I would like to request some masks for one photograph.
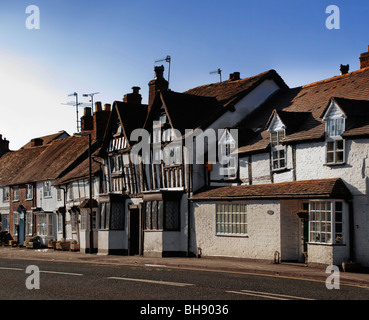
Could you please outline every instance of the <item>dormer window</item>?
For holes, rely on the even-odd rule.
[[[267,129],[270,134],[271,158],[272,166],[272,170],[275,171],[281,170],[286,168],[286,146],[282,144],[284,138],[286,134],[285,131],[286,126],[281,119],[276,110],[274,110],[269,120]]]
[[[277,131],[271,132],[271,144],[272,162],[272,166],[273,170],[277,170],[284,169],[286,166],[286,148],[283,144],[282,146],[282,141],[285,136],[285,131],[286,130],[282,129]]]
[[[334,99],[332,99],[322,120],[325,121],[326,143],[326,164],[343,164],[345,161],[345,141],[341,136],[345,130],[345,121],[346,115]]]
[[[339,136],[344,132],[345,126],[345,119],[342,117],[334,119],[327,119],[326,128],[327,136],[330,137],[335,137]]]

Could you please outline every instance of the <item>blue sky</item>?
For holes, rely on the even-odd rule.
[[[242,79],[274,68],[291,88],[338,75],[340,64],[350,64],[350,72],[359,69],[359,55],[367,50],[369,43],[369,5],[368,1],[280,0],[261,0],[257,1],[241,0],[219,1],[215,0],[179,1],[174,0],[96,1],[66,0],[22,1],[0,0],[0,87],[1,97],[0,133],[9,140],[11,149],[17,149],[33,138],[63,130],[71,134],[76,133],[76,115],[74,107],[61,105],[72,100],[67,94],[77,91],[82,102],[88,103],[88,99],[82,97],[82,93],[101,92],[93,98],[104,104],[119,100],[135,86],[141,87],[143,102],[147,104],[148,82],[153,78],[155,61],[170,55],[172,59],[170,79],[170,89],[181,92],[197,86],[219,81],[218,75],[208,73],[221,68],[223,81],[227,79],[230,72],[240,71]],[[328,16],[325,11],[328,5],[337,5],[340,10],[340,30],[327,30],[325,23]],[[28,5],[37,5],[40,11],[40,30],[27,30],[25,23],[28,16],[25,12]],[[165,76],[168,70],[167,62],[162,62],[166,68]]]

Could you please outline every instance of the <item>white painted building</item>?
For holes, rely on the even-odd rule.
[[[369,101],[367,95],[369,84],[369,69],[363,64],[360,70],[297,88],[280,91],[265,103],[239,125],[246,132],[253,132],[239,146],[237,153],[239,157],[239,168],[236,179],[227,185],[237,182],[238,186],[218,188],[201,192],[193,196],[193,233],[192,245],[204,255],[273,260],[277,257],[283,261],[296,261],[327,265],[353,261],[369,267],[368,183],[367,161],[369,150]]]

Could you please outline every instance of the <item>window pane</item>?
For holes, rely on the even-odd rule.
[[[146,220],[145,218],[146,222],[146,229],[151,229],[151,202],[146,202],[145,206]]]
[[[330,151],[334,151],[334,142],[333,141],[329,141],[327,144],[327,150]]]
[[[342,202],[339,201],[335,202],[336,213],[338,211],[342,211]]]

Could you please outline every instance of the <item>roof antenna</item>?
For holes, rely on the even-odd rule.
[[[77,132],[80,132],[80,121],[78,115],[78,107],[81,105],[86,105],[86,104],[78,102],[78,93],[74,92],[74,93],[67,95],[70,96],[75,96],[76,100],[75,102],[69,102],[65,104],[63,103],[61,104],[66,105],[71,105],[76,107],[77,123]]]
[[[155,63],[164,61],[168,62],[169,66],[168,73],[168,86],[169,88],[170,72],[171,60],[171,56],[167,55],[166,58],[158,60],[155,61]]]
[[[89,102],[91,102],[91,109],[93,115],[93,104],[94,106],[93,101],[93,97],[95,94],[99,94],[99,92],[93,92],[95,93],[91,93],[83,94],[83,97],[88,97],[89,95],[90,99]]]
[[[213,74],[218,73],[220,77],[220,82],[222,82],[221,74],[222,70],[219,68],[215,71],[213,71],[208,74]]]

